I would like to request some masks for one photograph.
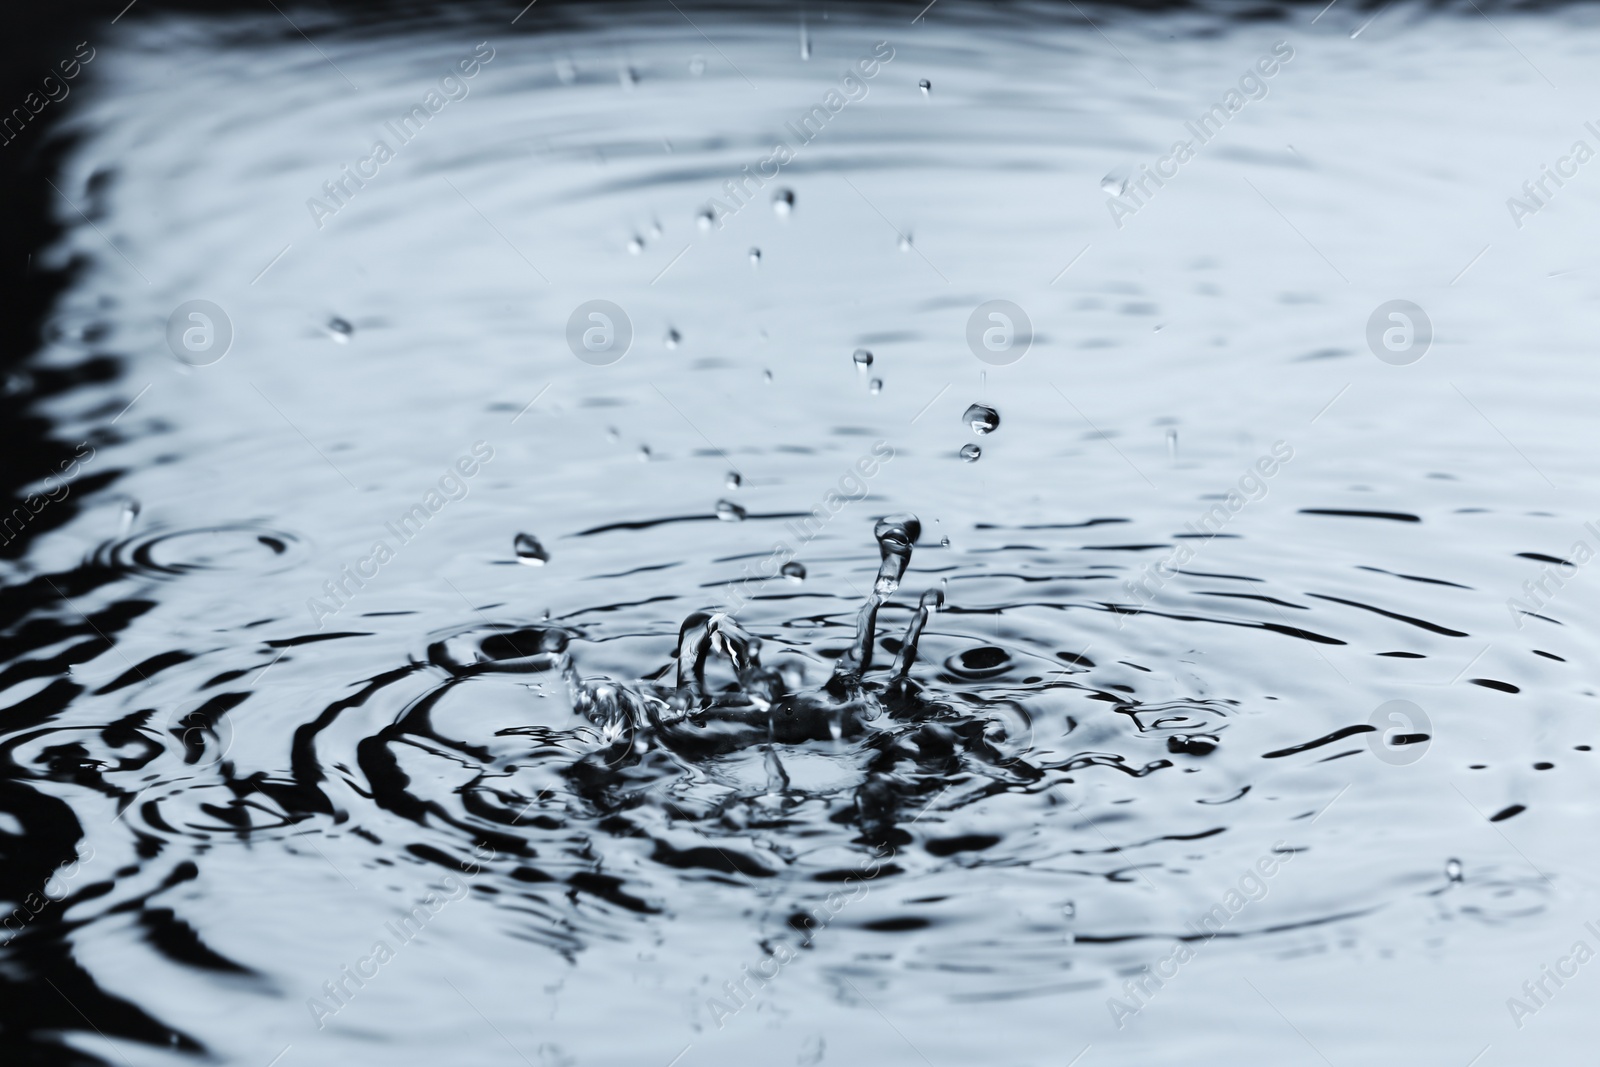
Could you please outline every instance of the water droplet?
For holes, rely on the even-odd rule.
[[[1000,423],[1000,416],[994,408],[975,403],[967,408],[963,415],[963,421],[969,424],[974,432],[979,435],[986,435],[997,429]]]
[[[749,258],[753,267],[759,265],[761,258],[761,252],[759,248],[752,247],[749,252]]]
[[[1458,859],[1452,858],[1447,861],[1446,868],[1446,872],[1448,879],[1452,882],[1463,882],[1463,868],[1461,863]]]
[[[899,242],[899,247],[901,251],[906,252],[912,250],[912,240],[910,234],[901,234]]]
[[[919,88],[924,96],[928,96],[931,91],[931,82],[927,79],[921,79],[919,82]]]
[[[742,475],[736,471],[730,471],[726,476],[725,482],[727,489],[737,489],[741,487],[742,483]]]
[[[780,190],[774,195],[773,202],[774,211],[780,215],[788,215],[793,209],[795,201],[794,193],[786,188]]]
[[[946,548],[950,547],[950,539],[947,537],[942,537],[940,543],[941,547],[945,547]]]
[[[863,373],[874,363],[874,357],[871,351],[864,348],[858,348],[853,353],[852,358],[858,370]]]
[[[773,380],[773,375],[770,369],[768,369],[763,371],[764,382],[770,384]]]
[[[1062,906],[1062,913],[1064,918],[1068,920],[1074,919],[1076,915],[1076,909],[1075,902],[1067,901]]]
[[[669,329],[664,338],[665,344],[668,349],[676,349],[681,341],[681,334],[675,329]]]
[[[644,248],[644,243],[642,238],[635,236],[628,243],[628,251],[635,256],[641,254]]]
[[[968,443],[961,448],[959,452],[960,458],[967,462],[975,462],[981,457],[982,451],[980,447],[974,443]]]
[[[651,232],[652,237],[659,238],[663,233],[663,229],[661,224],[658,219],[652,219]],[[670,152],[670,144],[669,149]]]
[[[1119,197],[1125,193],[1131,180],[1131,171],[1125,168],[1117,168],[1101,179],[1100,186],[1102,191],[1113,197]]]
[[[620,432],[614,427],[608,427],[606,433],[607,441],[614,443],[620,439]]]
[[[1176,429],[1169,428],[1166,432],[1166,441],[1169,461],[1172,465],[1176,465],[1178,460],[1178,434]]]
[[[556,59],[556,71],[558,80],[565,84],[571,85],[576,81],[577,75],[574,63],[567,56]]]
[[[698,77],[702,75],[706,68],[706,61],[704,57],[697,54],[692,57],[689,64],[689,70],[692,76]]]
[[[877,395],[881,393],[883,385],[882,378],[873,378],[869,384],[869,390],[872,395]]]
[[[32,390],[33,378],[25,372],[16,371],[7,374],[0,384],[0,395],[15,396]]]
[[[806,568],[800,563],[796,561],[791,561],[784,564],[781,569],[781,574],[785,577],[797,582],[805,580],[806,575]]]
[[[619,72],[619,82],[623,88],[631,90],[638,83],[638,76],[636,71],[630,67],[623,67]]]
[[[549,554],[541,544],[533,535],[526,533],[519,533],[514,540],[514,549],[518,562],[524,564],[532,566],[541,566],[549,560]]]
[[[328,321],[327,328],[333,340],[339,343],[348,343],[354,329],[352,324],[340,317],[333,317]]]
[[[710,230],[715,223],[715,214],[709,209],[704,209],[696,215],[697,224],[701,230]]]
[[[745,509],[739,505],[726,500],[718,500],[716,507],[716,516],[719,520],[733,522],[741,521],[745,519],[747,513]]]
[[[641,462],[648,462],[651,458],[652,453],[650,447],[646,444],[640,445],[637,455]]]
[[[129,499],[124,503],[120,513],[119,524],[119,537],[126,535],[131,529],[141,513],[141,506],[138,501]]]

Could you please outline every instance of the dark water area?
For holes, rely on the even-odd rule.
[[[0,66],[12,126],[0,125],[5,301],[0,406],[0,1045],[15,1064],[1107,1064],[1587,1062],[1589,961],[1600,948],[1600,865],[1583,845],[1595,815],[1598,478],[1586,446],[1600,389],[1588,352],[1600,292],[1587,230],[1600,206],[1595,10],[1576,4],[820,4],[246,5],[137,2],[18,12]]]

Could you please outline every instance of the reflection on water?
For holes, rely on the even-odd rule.
[[[306,16],[133,17],[106,28],[64,126],[52,208],[62,233],[36,260],[65,279],[30,359],[7,370],[4,402],[51,458],[7,519],[0,604],[0,895],[7,901],[0,1015],[24,1062],[434,1063],[1061,1062],[1349,1062],[1569,1062],[1585,995],[1538,979],[1589,932],[1598,869],[1583,848],[1592,778],[1594,478],[1581,435],[1596,398],[1582,345],[1597,294],[1579,224],[1596,199],[1580,174],[1526,218],[1505,202],[1586,131],[1575,107],[1597,31],[1586,12],[1271,11],[1143,16],[944,4],[925,12],[808,5],[804,13],[548,7],[350,26]]]

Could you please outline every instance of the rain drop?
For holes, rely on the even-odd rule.
[[[577,73],[574,65],[570,58],[563,57],[556,60],[556,71],[558,80],[565,84],[573,84],[577,78]]]
[[[130,499],[124,503],[120,513],[119,524],[119,536],[124,536],[129,532],[140,515],[141,506],[138,501]]]
[[[881,393],[883,386],[883,382],[881,378],[872,378],[869,384],[869,390],[872,395],[877,395]]]
[[[921,79],[919,82],[919,88],[924,96],[928,96],[931,91],[931,82],[927,79]]]
[[[692,76],[698,77],[702,75],[706,68],[706,61],[703,56],[697,54],[692,57],[689,66],[689,70]]]
[[[788,189],[781,189],[774,195],[773,202],[774,211],[780,215],[787,215],[793,211],[795,200],[794,193]]]
[[[940,542],[940,546],[946,548],[950,547],[950,539],[947,537],[942,537]]]
[[[727,488],[731,490],[740,488],[742,484],[742,475],[736,471],[730,471],[726,476],[725,483]]]
[[[340,317],[333,317],[328,321],[327,328],[333,340],[339,343],[348,343],[354,329],[352,324]]]
[[[514,550],[519,563],[532,566],[543,566],[549,559],[549,554],[541,544],[533,535],[526,533],[519,533],[514,540]]]
[[[761,252],[759,248],[752,247],[749,252],[749,259],[752,266],[758,266],[761,259]]]
[[[899,242],[899,249],[904,252],[912,250],[912,241],[909,234],[901,234]]]
[[[701,230],[710,230],[716,222],[714,213],[709,209],[704,209],[696,215],[697,224]]]
[[[871,351],[864,348],[858,348],[853,353],[852,358],[858,370],[863,373],[874,363],[874,357]]]
[[[724,500],[718,500],[716,507],[716,516],[719,520],[733,522],[743,521],[746,517],[746,509],[730,501]]]
[[[975,434],[986,435],[997,429],[1000,423],[1000,416],[994,408],[975,403],[968,407],[962,417],[964,422],[970,425]]]
[[[1452,858],[1447,861],[1446,868],[1446,873],[1450,882],[1463,882],[1463,870],[1461,862],[1458,859]]]
[[[765,383],[770,384],[773,380],[773,373],[768,369],[763,371],[763,378]]]
[[[781,574],[785,577],[797,582],[805,580],[806,574],[806,568],[800,563],[795,561],[791,561],[784,564],[781,569]]]
[[[666,334],[664,339],[665,345],[668,349],[676,349],[681,341],[681,334],[675,329],[669,329]]]
[[[1169,428],[1166,432],[1166,442],[1169,460],[1172,465],[1176,465],[1178,461],[1178,434],[1176,429]]]
[[[638,453],[638,457],[641,462],[649,462],[652,454],[650,447],[646,444],[642,444],[639,448]]]
[[[606,435],[608,442],[615,443],[620,439],[620,432],[614,427],[607,427]]]
[[[644,243],[642,238],[635,236],[628,243],[628,251],[635,256],[641,254],[644,248]]]
[[[961,447],[959,452],[960,458],[967,462],[975,462],[981,457],[982,451],[980,447],[974,443],[969,443]]]
[[[631,90],[638,83],[638,76],[636,71],[630,67],[623,67],[619,72],[619,82],[623,88]]]

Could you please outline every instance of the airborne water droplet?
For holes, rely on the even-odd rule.
[[[946,548],[950,547],[950,539],[947,537],[942,537],[940,543],[941,547],[945,547]]]
[[[980,447],[974,443],[969,443],[961,447],[959,452],[960,458],[968,462],[975,462],[981,457],[982,451]]]
[[[331,337],[336,343],[348,343],[353,333],[353,325],[343,318],[334,317],[329,320],[327,327]]]
[[[690,59],[689,70],[692,76],[698,77],[702,75],[706,68],[706,61],[703,56],[697,54]]]
[[[1131,172],[1124,168],[1119,168],[1108,173],[1100,182],[1101,189],[1110,196],[1118,197],[1125,193],[1131,179]]]
[[[741,521],[745,519],[747,513],[743,507],[730,501],[724,500],[718,500],[716,507],[716,516],[719,520],[733,522]]]
[[[912,241],[909,234],[901,234],[899,242],[899,249],[904,252],[912,250]]]
[[[770,384],[773,380],[773,375],[769,368],[763,372],[764,382]]]
[[[774,211],[780,215],[787,215],[792,212],[795,201],[794,193],[788,189],[781,189],[774,195],[773,202]]]
[[[853,353],[852,358],[858,370],[863,373],[874,363],[874,357],[871,351],[864,348],[858,348]]]
[[[931,82],[927,79],[921,79],[919,82],[919,87],[923,95],[928,96],[931,91]]]
[[[698,213],[696,217],[698,225],[701,230],[710,230],[716,221],[714,213],[710,209],[705,209]]]
[[[629,240],[628,247],[629,252],[634,255],[640,255],[644,248],[644,243],[641,237],[636,236]]]
[[[652,455],[650,447],[646,444],[642,444],[639,448],[638,453],[638,457],[641,462],[648,462]]]
[[[873,378],[870,383],[869,387],[871,395],[877,395],[881,393],[883,386],[883,381],[879,378]]]
[[[752,247],[749,252],[749,259],[753,267],[759,265],[762,253],[759,248]]]
[[[727,488],[732,489],[738,489],[742,484],[742,475],[736,471],[730,471],[726,476],[725,483]]]
[[[519,533],[514,540],[514,549],[519,563],[534,566],[541,566],[549,560],[549,554],[533,535],[526,533]]]
[[[129,500],[124,503],[120,513],[119,526],[119,537],[124,536],[129,532],[141,513],[141,504],[135,500]]]
[[[1166,433],[1166,441],[1169,459],[1170,464],[1176,465],[1178,460],[1178,434],[1176,429],[1169,428]]]
[[[638,74],[632,67],[623,67],[619,72],[619,82],[624,89],[630,90],[638,83]]]
[[[806,576],[806,568],[800,563],[795,561],[791,561],[784,564],[781,569],[782,576],[798,582],[804,580]]]
[[[968,407],[963,415],[963,421],[969,424],[974,432],[979,435],[986,435],[997,429],[1000,423],[1000,416],[994,408],[975,403]]]
[[[668,349],[676,349],[681,341],[681,334],[675,329],[669,329],[665,337],[665,344]]]
[[[1463,882],[1463,870],[1461,862],[1458,859],[1452,858],[1447,861],[1446,868],[1446,872],[1448,879],[1452,882]]]

